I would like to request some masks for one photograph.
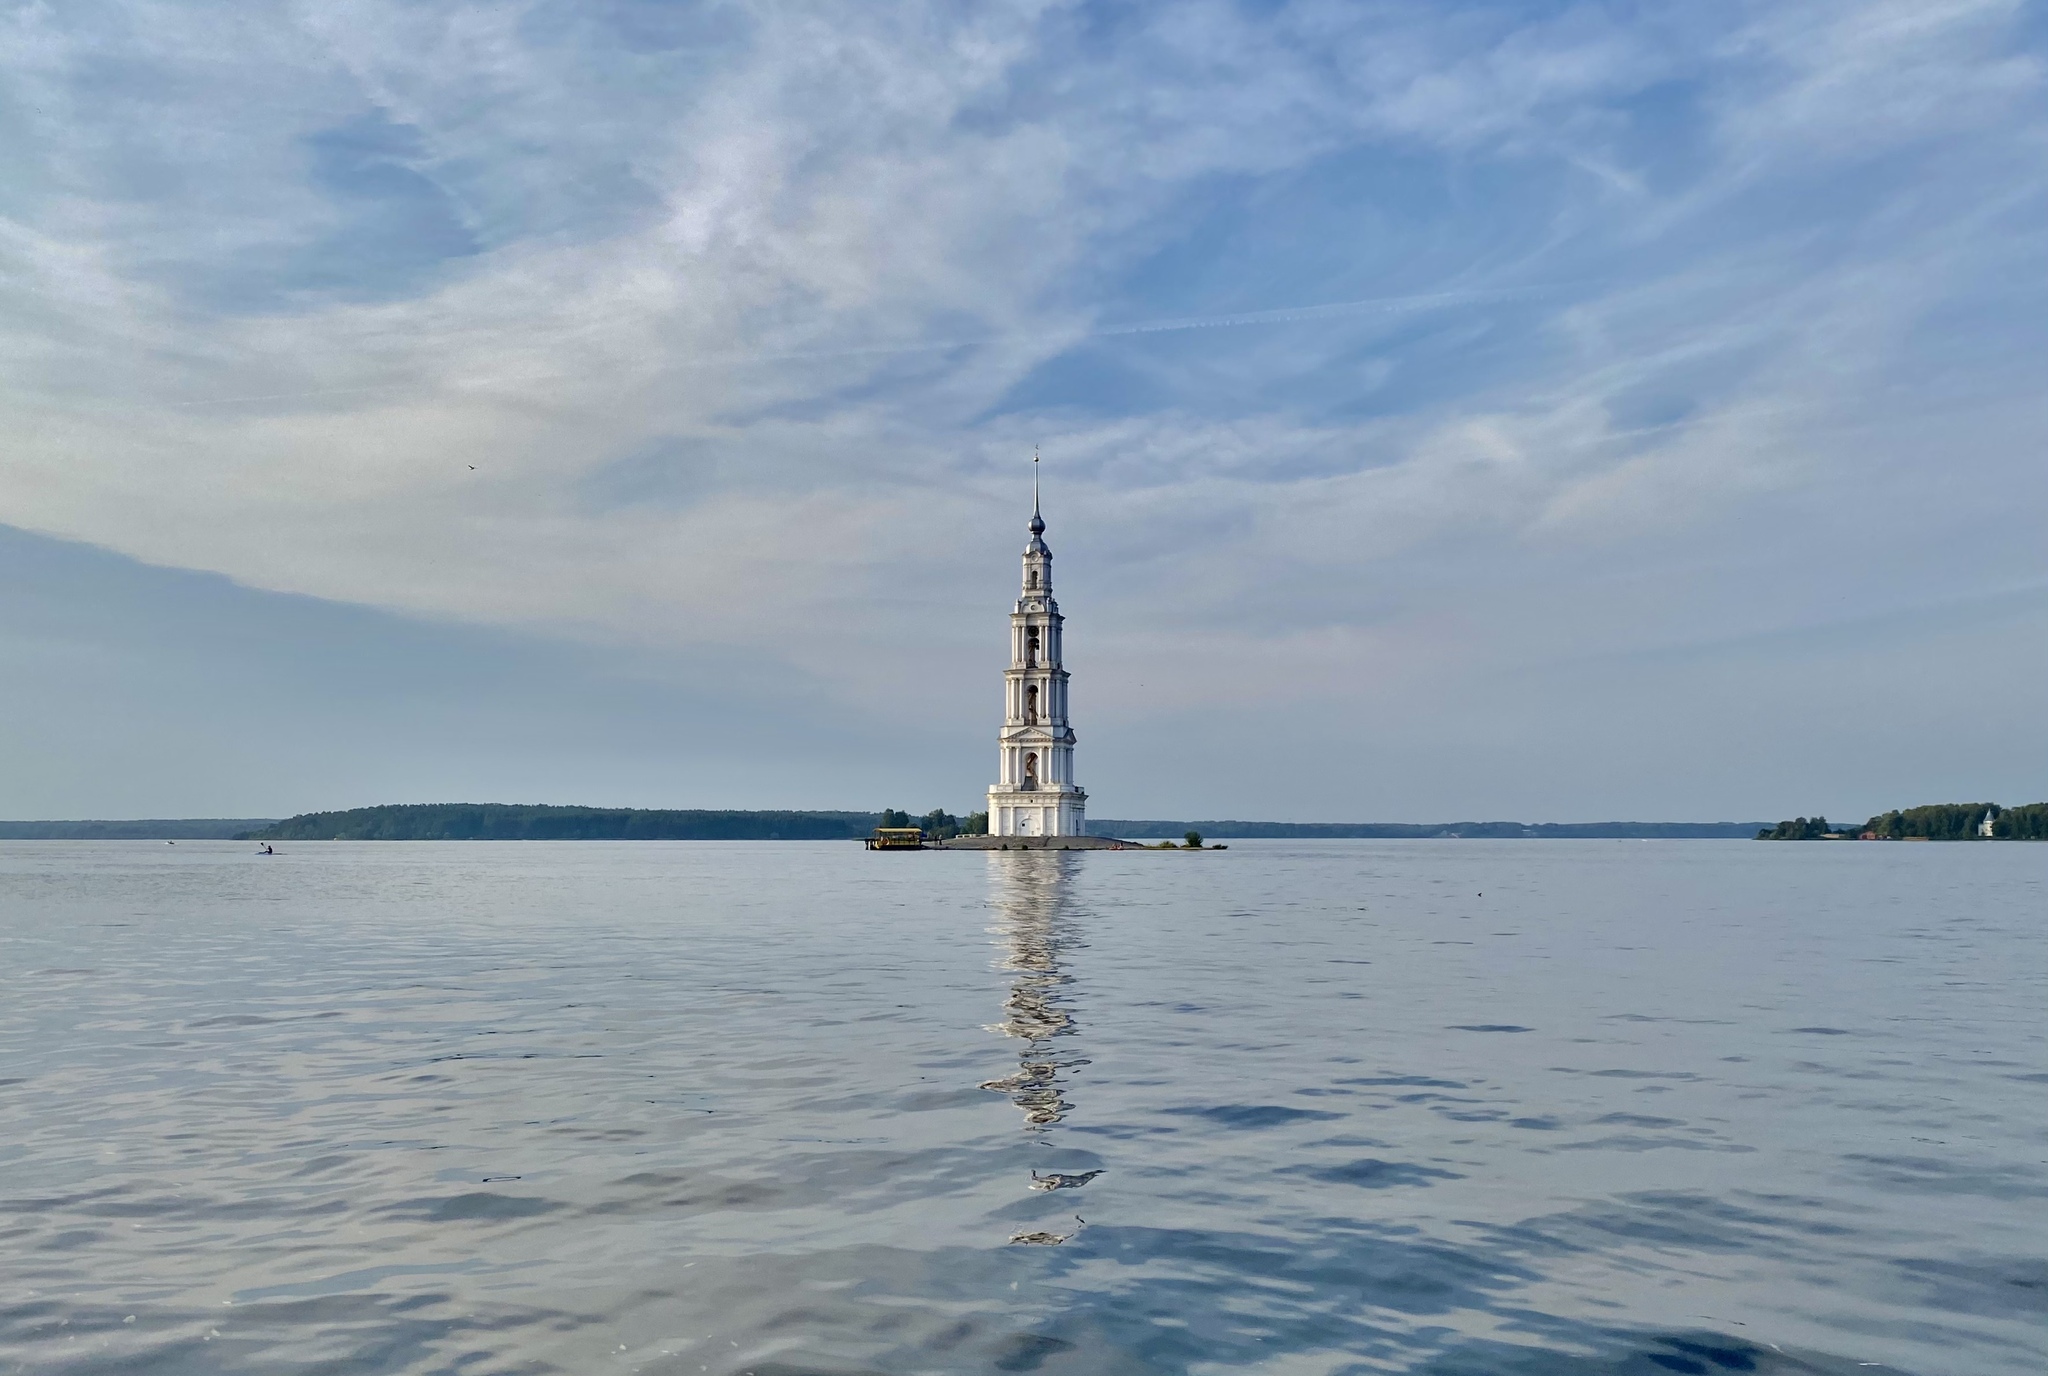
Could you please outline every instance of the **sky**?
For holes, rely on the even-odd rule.
[[[2048,740],[2037,728],[2048,643],[2048,3],[2033,0],[1002,3],[658,3],[654,0],[0,0],[0,817],[261,816],[406,800],[970,811],[988,786],[1036,447],[1072,679],[1077,771],[1094,816],[1322,820],[1757,820],[1945,801],[2048,799]]]

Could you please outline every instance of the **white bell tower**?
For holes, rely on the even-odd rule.
[[[1028,527],[1032,537],[1023,554],[1022,589],[1011,618],[1012,659],[1005,673],[1005,721],[999,736],[999,781],[988,790],[989,831],[996,836],[1083,836],[1086,793],[1074,782],[1073,751],[1076,737],[1068,722],[1068,673],[1063,669],[1062,616],[1052,596],[1051,552],[1041,537],[1046,526],[1040,513],[1034,467],[1034,511]]]

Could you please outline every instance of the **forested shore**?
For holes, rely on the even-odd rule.
[[[818,811],[668,810],[501,804],[410,804],[378,806],[299,815],[244,834],[239,840],[807,840],[852,839],[867,835],[880,821],[880,813]]]
[[[1862,825],[1832,825],[1825,816],[1795,818],[1758,831],[1757,840],[1890,840],[1897,841],[2048,840],[2048,802],[2006,807],[1993,803],[1939,804],[1892,810],[1874,816]]]

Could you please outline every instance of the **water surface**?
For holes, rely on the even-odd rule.
[[[836,843],[300,843],[261,859],[244,843],[0,843],[0,1373],[402,1373],[1416,1372],[1442,1376],[1663,1376],[1667,1373],[2026,1373],[2048,1370],[2047,847],[1426,841],[1237,843],[1223,853],[869,853]]]

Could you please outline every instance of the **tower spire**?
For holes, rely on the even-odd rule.
[[[1033,494],[1034,498],[1033,514],[1028,526],[1036,545],[1044,530],[1045,526],[1040,510],[1039,487],[1039,454],[1036,446],[1034,446]]]

